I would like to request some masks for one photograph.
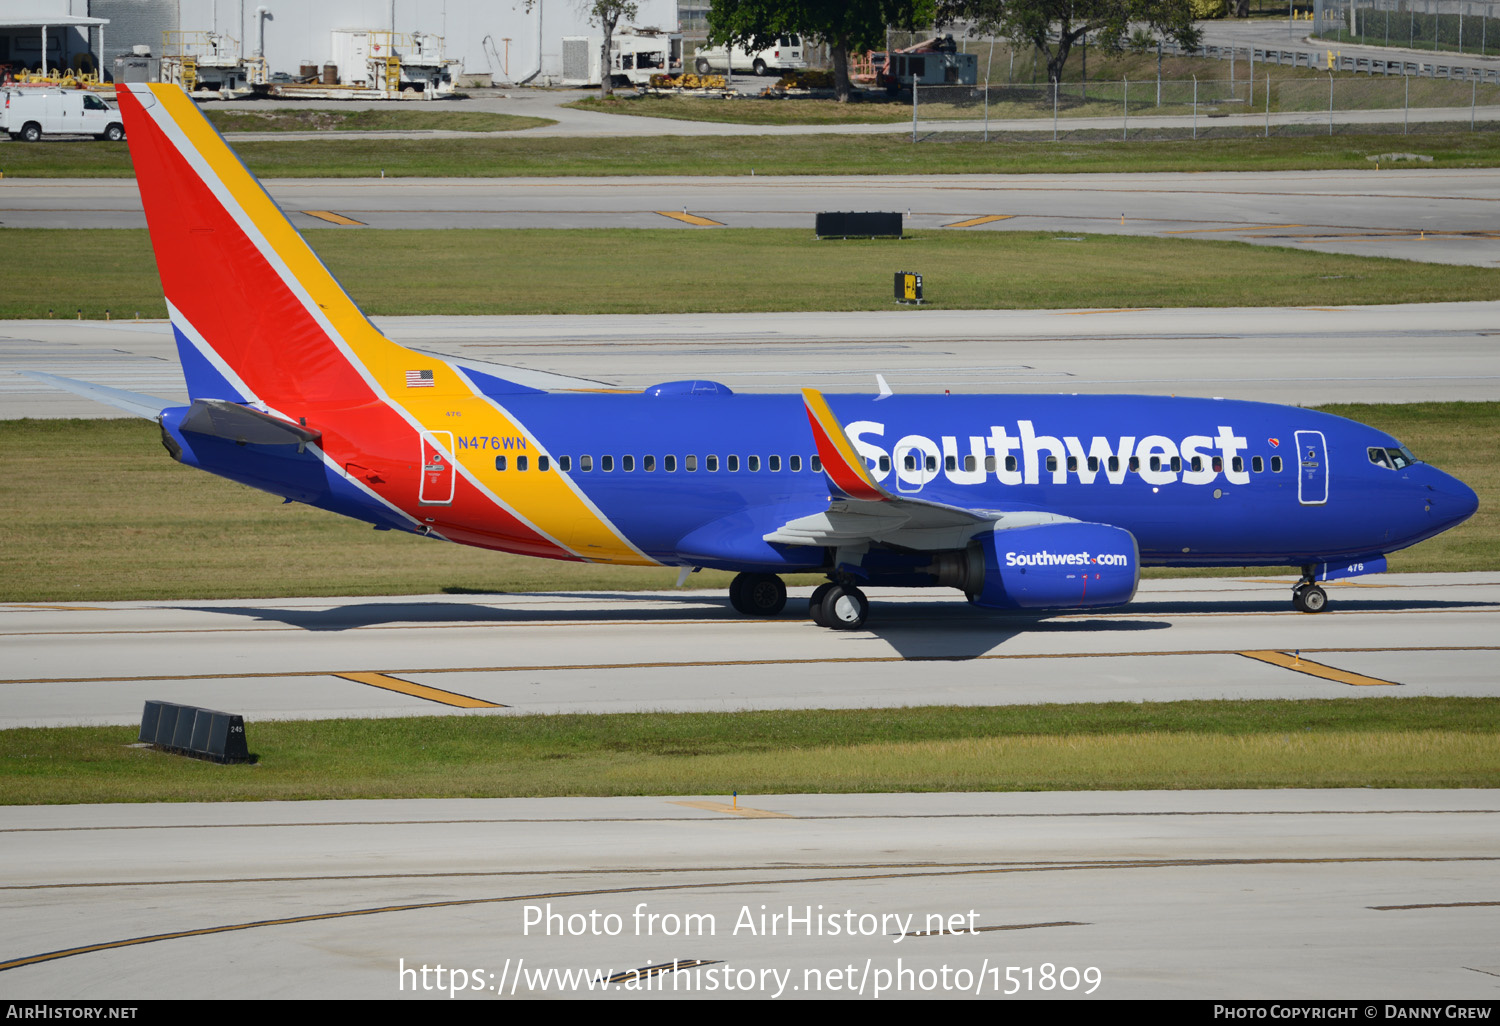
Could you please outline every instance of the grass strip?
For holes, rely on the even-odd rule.
[[[915,146],[904,134],[761,136],[645,136],[540,138],[523,135],[433,139],[326,138],[313,141],[270,140],[237,142],[234,148],[247,167],[259,177],[379,177],[465,177],[588,176],[809,175],[977,174],[1196,171],[1374,170],[1368,157],[1398,149],[1433,157],[1424,169],[1500,166],[1500,133],[1493,124],[1480,123],[1474,132],[1445,125],[1414,125],[1406,136],[1399,121],[1382,132],[1370,126],[1343,126],[1330,138],[1325,127],[1281,128],[1273,138],[1202,124],[1197,141],[1181,136],[1189,129],[1160,131],[1122,143],[1117,129],[1055,142],[1035,132],[992,138],[990,143],[939,132]],[[32,145],[0,143],[0,171],[8,178],[67,177],[134,177],[126,144],[79,140]]]
[[[478,111],[422,111],[403,109],[342,110],[273,108],[233,110],[215,108],[203,112],[211,123],[219,132],[394,131],[442,131],[493,132],[514,131],[555,124],[555,119]]]
[[[556,562],[437,543],[396,532],[375,532],[367,525],[295,503],[174,463],[164,454],[156,426],[143,420],[0,420],[0,517],[6,525],[6,544],[0,547],[0,602],[141,600],[663,589],[673,586],[677,571]],[[1324,408],[1390,432],[1420,456],[1468,482],[1480,495],[1480,512],[1461,526],[1390,557],[1391,570],[1413,572],[1500,570],[1500,470],[1493,457],[1493,439],[1500,436],[1500,403],[1428,403]],[[731,575],[707,570],[692,577],[693,588],[727,589]],[[1208,570],[1202,576],[1244,575],[1245,571]],[[1187,571],[1147,571],[1153,576],[1184,576]],[[812,584],[814,577],[791,577],[788,584]]]
[[[921,269],[928,306],[946,309],[1041,309],[1208,306],[1320,306],[1488,300],[1500,293],[1500,269],[1423,263],[1210,240],[961,229],[912,231],[904,240],[815,240],[809,229],[521,229],[389,230],[372,238],[366,230],[312,230],[305,236],[362,309],[372,315],[582,314],[877,310],[891,309],[890,268],[902,265]],[[94,319],[166,316],[153,254],[145,230],[115,230],[102,237],[96,230],[0,229],[0,248],[34,256],[7,267],[0,318],[84,317]],[[403,254],[400,261],[370,260],[371,245]],[[558,288],[567,281],[588,282],[588,288]]]
[[[532,716],[501,715],[250,723],[246,730],[257,765],[224,767],[134,747],[134,727],[30,728],[0,732],[0,802],[13,805],[54,803],[616,795],[739,795],[753,806],[754,796],[781,793],[1365,787],[1500,787],[1500,699],[1419,697],[1336,700],[1141,703],[708,713]]]

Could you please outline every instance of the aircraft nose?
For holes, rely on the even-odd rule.
[[[1430,515],[1446,527],[1450,527],[1467,519],[1475,513],[1478,507],[1478,497],[1474,490],[1458,479],[1439,471],[1434,471],[1435,479],[1428,483],[1428,508]]]

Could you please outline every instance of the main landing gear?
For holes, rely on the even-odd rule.
[[[1304,569],[1304,577],[1294,588],[1292,598],[1293,607],[1300,612],[1311,613],[1320,613],[1327,607],[1328,597],[1325,590],[1313,581],[1310,570]]]
[[[786,587],[777,575],[741,573],[732,580],[729,592],[731,605],[737,611],[745,615],[759,617],[769,617],[777,615],[784,609],[786,601]]]
[[[838,630],[855,630],[865,625],[869,611],[869,602],[863,593],[853,585],[829,582],[816,589],[809,602],[809,617],[820,626]],[[733,578],[729,592],[731,606],[741,614],[754,617],[772,617],[782,612],[786,603],[786,587],[777,575],[742,573]]]
[[[869,614],[869,602],[862,592],[853,585],[829,582],[817,588],[809,600],[809,616],[817,625],[837,630],[855,630],[863,626]]]

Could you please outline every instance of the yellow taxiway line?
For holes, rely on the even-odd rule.
[[[702,226],[724,226],[723,223],[698,215],[685,212],[656,211],[659,215],[693,225]]]
[[[382,673],[359,671],[351,671],[332,674],[337,677],[355,682],[420,698],[449,706],[463,708],[506,708],[507,706],[414,683]]]
[[[352,226],[365,226],[366,222],[361,222],[335,212],[319,210],[304,210],[302,213],[333,224]]]
[[[1345,671],[1280,651],[1260,650],[1239,652],[1245,657],[1313,676],[1353,686],[1401,686],[1399,683]]]

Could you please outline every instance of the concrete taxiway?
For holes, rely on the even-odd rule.
[[[715,796],[0,808],[6,916],[0,955],[0,998],[393,998],[630,997],[893,997],[1405,999],[1493,1002],[1500,984],[1500,931],[1492,885],[1500,849],[1500,791],[1351,790],[1199,792]]]
[[[494,366],[491,372],[543,388],[609,385],[633,390],[686,376],[721,381],[737,391],[784,392],[811,385],[828,392],[873,393],[878,372],[899,392],[1005,392],[1178,394],[1310,405],[1331,402],[1489,401],[1500,391],[1494,348],[1500,302],[1333,308],[1025,311],[904,310],[884,312],[482,317],[388,317],[375,319],[383,333],[405,345]],[[187,399],[170,327],[165,322],[44,320],[0,322],[0,418],[125,416],[16,372],[42,371],[184,403]]]
[[[0,604],[0,640],[7,654],[0,680],[0,727],[139,722],[144,701],[158,699],[241,712],[247,719],[713,710],[1060,702],[1497,694],[1493,664],[1500,647],[1500,574],[1391,574],[1329,585],[1330,609],[1316,616],[1296,613],[1290,603],[1291,578],[1145,580],[1136,601],[1118,609],[1044,617],[1000,616],[975,610],[956,594],[871,588],[871,618],[866,630],[844,633],[815,627],[804,615],[808,589],[795,589],[783,617],[754,621],[733,613],[723,592],[687,591],[638,594],[569,594],[78,604]]]
[[[730,227],[813,229],[816,212],[827,210],[889,210],[902,212],[906,230],[1080,232],[1226,241],[1442,263],[1493,266],[1500,262],[1500,184],[1489,169],[1424,170],[1371,163],[1368,170],[1227,173],[823,176],[754,176],[750,167],[735,177],[675,177],[478,179],[274,179],[263,183],[299,229],[325,230],[484,228],[667,228],[702,231]],[[0,224],[11,228],[142,228],[146,225],[133,179],[15,179],[0,179]]]

